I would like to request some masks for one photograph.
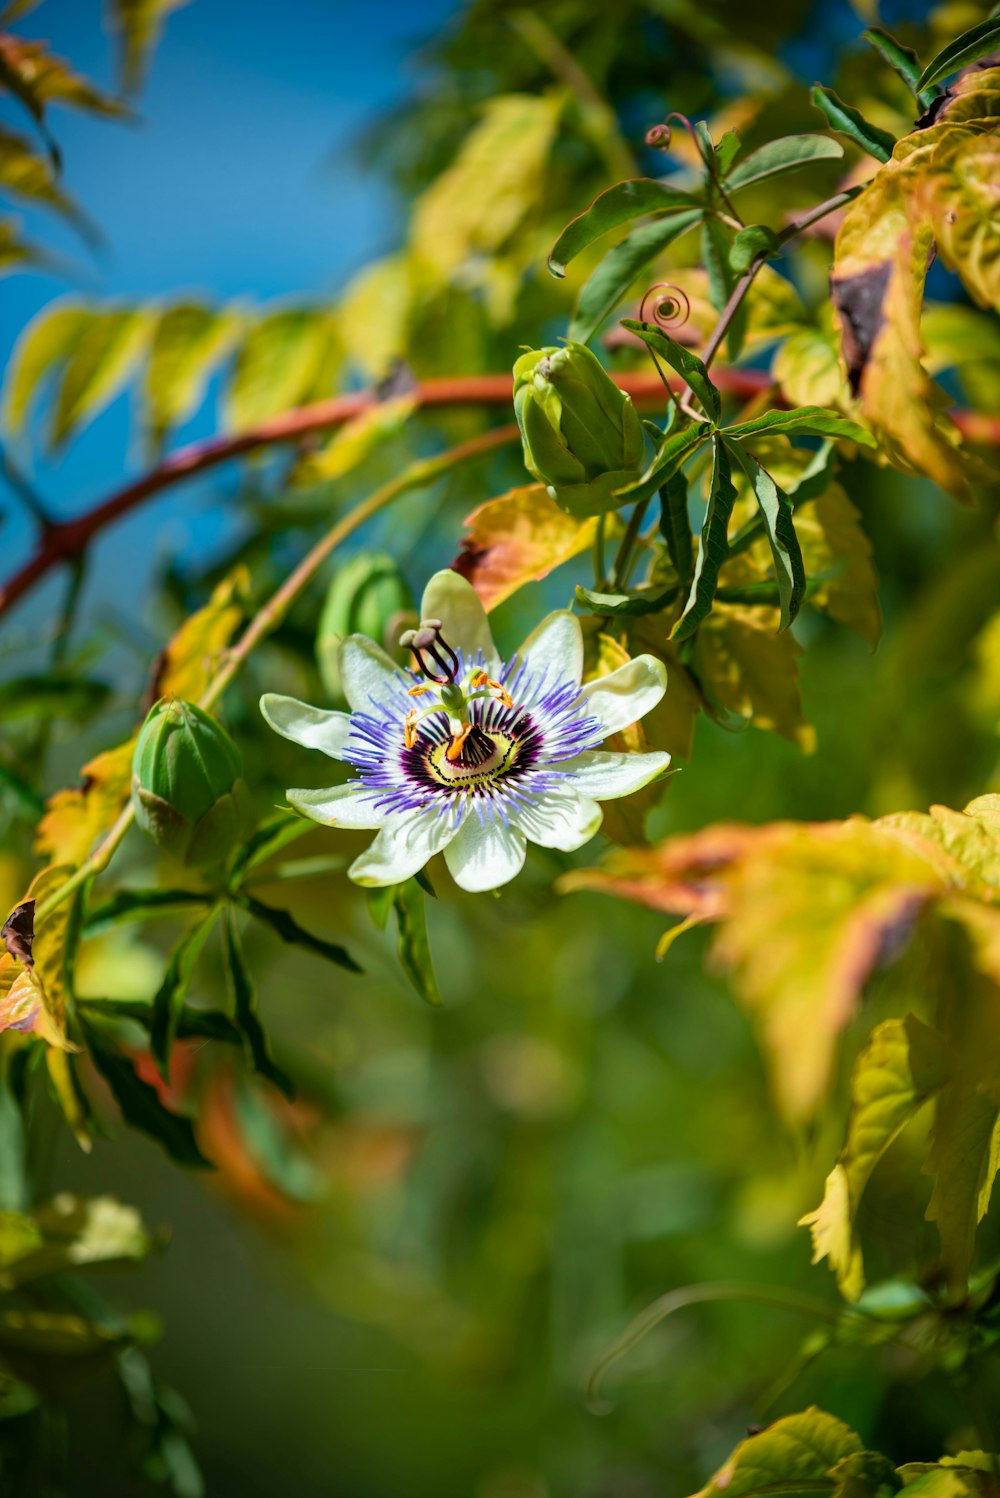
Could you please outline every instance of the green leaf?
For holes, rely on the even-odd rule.
[[[741,147],[741,141],[735,129],[729,129],[715,147],[716,162],[719,173],[724,177],[729,170]]]
[[[680,586],[675,582],[660,588],[649,589],[628,594],[607,594],[593,591],[580,585],[576,586],[576,598],[584,607],[597,614],[613,617],[632,617],[658,613],[678,595]]]
[[[813,1264],[828,1258],[842,1296],[856,1302],[865,1286],[863,1256],[854,1227],[861,1200],[874,1168],[897,1135],[946,1080],[943,1037],[910,1014],[905,1020],[889,1020],[876,1027],[854,1066],[851,1084],[851,1102],[845,1143],[836,1165],[827,1177],[822,1205],[800,1219],[800,1225],[809,1226],[813,1244]]]
[[[288,845],[305,835],[311,830],[310,824],[294,813],[283,812],[261,823],[238,851],[233,864],[232,883],[234,888],[252,871],[265,863]]]
[[[863,32],[863,37],[903,80],[919,102],[926,106],[937,91],[922,94],[920,84],[921,69],[917,55],[914,50],[901,44],[888,32],[880,27],[870,27]]]
[[[703,203],[699,194],[674,188],[654,179],[640,178],[621,182],[601,193],[586,211],[574,218],[563,230],[548,255],[548,268],[556,278],[562,278],[570,261],[596,240],[612,229],[639,216],[702,207]]]
[[[843,157],[843,146],[826,136],[817,134],[802,134],[785,136],[767,143],[749,154],[730,172],[725,181],[726,191],[733,192],[777,174],[804,167],[818,160],[839,159]]]
[[[169,1080],[170,1054],[179,1018],[196,962],[206,939],[219,914],[218,907],[213,906],[207,915],[184,934],[171,951],[163,980],[152,1002],[152,1021],[150,1035],[151,1053],[164,1080]]]
[[[777,484],[756,458],[737,443],[727,444],[747,475],[757,499],[771,552],[778,589],[780,613],[779,631],[787,628],[798,614],[805,593],[806,577],[802,553],[792,518],[793,508],[790,498]]]
[[[254,1070],[271,1082],[290,1100],[296,1095],[294,1085],[288,1077],[274,1062],[268,1038],[260,1019],[258,1002],[254,984],[242,952],[232,910],[227,909],[223,925],[224,945],[227,967],[232,987],[234,1019],[244,1038],[248,1055]]]
[[[616,492],[616,496],[624,503],[636,502],[655,493],[704,442],[711,432],[710,423],[696,423],[671,433],[666,436],[650,466],[639,480]]]
[[[154,442],[159,444],[168,430],[185,422],[201,404],[210,376],[234,346],[244,323],[243,316],[232,311],[217,312],[198,303],[179,303],[165,310],[159,317],[152,339],[144,386],[146,417]]]
[[[289,308],[266,315],[250,331],[240,346],[231,380],[226,393],[224,417],[227,428],[239,431],[252,427],[316,395],[322,372],[327,365],[334,347],[334,326],[329,314],[314,308]]]
[[[398,951],[401,964],[416,991],[425,1002],[438,1007],[442,1002],[433,967],[427,934],[424,892],[415,879],[409,879],[395,887],[394,904],[399,938]]]
[[[791,1493],[807,1491],[829,1479],[832,1467],[863,1450],[859,1437],[845,1424],[814,1406],[804,1411],[781,1418],[739,1444],[712,1480],[694,1498],[751,1498],[764,1493]]]
[[[701,221],[702,210],[689,210],[661,217],[635,230],[607,253],[581,288],[567,337],[572,341],[589,343],[606,318],[626,294],[640,272],[668,246]]]
[[[239,895],[239,903],[251,914],[268,925],[287,943],[300,946],[352,972],[363,971],[342,945],[330,942],[307,931],[299,925],[288,911],[268,906],[246,893]]]
[[[1000,45],[1000,16],[994,14],[966,31],[944,48],[927,66],[918,78],[916,86],[918,93],[937,84],[958,70],[995,51]]]
[[[718,581],[719,572],[728,554],[728,527],[736,497],[725,445],[718,437],[713,437],[714,460],[709,500],[701,533],[700,544],[690,591],[684,610],[671,632],[671,638],[681,640],[689,638],[710,612]]]
[[[94,1065],[109,1087],[126,1123],[155,1139],[177,1163],[194,1168],[212,1168],[211,1163],[202,1155],[196,1140],[191,1120],[167,1109],[161,1101],[156,1089],[138,1076],[132,1063],[95,1024],[87,1020],[81,1007],[77,1012]]]
[[[216,897],[207,893],[182,889],[123,889],[89,911],[85,924],[85,934],[89,937],[119,924],[157,918],[185,917],[190,914],[192,906],[211,904]]]
[[[3,425],[14,436],[23,430],[33,404],[46,377],[64,364],[95,319],[95,313],[87,307],[71,302],[58,302],[44,310],[29,323],[15,345],[7,370],[4,383]]]
[[[730,268],[739,274],[746,272],[752,264],[780,253],[781,242],[777,235],[765,225],[753,224],[741,229],[734,238],[729,253]]]
[[[660,490],[661,510],[659,529],[667,545],[668,553],[679,578],[684,586],[689,585],[694,567],[692,540],[688,507],[688,484],[683,472],[677,471],[667,479]]]
[[[777,432],[786,434],[843,438],[869,448],[876,447],[875,440],[868,431],[856,423],[834,412],[817,407],[806,406],[790,411],[772,410],[745,422],[728,427],[724,433],[728,439],[744,438]]]
[[[242,1033],[227,1015],[219,1010],[198,1009],[185,1005],[178,1015],[174,1039],[207,1039],[229,1044],[243,1045]],[[88,1013],[104,1019],[135,1023],[150,1031],[153,1023],[153,1005],[144,1000],[77,998],[76,1004]]]
[[[890,133],[871,123],[854,107],[846,103],[831,89],[817,84],[813,86],[810,96],[812,104],[824,115],[832,129],[847,136],[865,152],[883,164],[890,159],[896,142]]]
[[[635,319],[622,319],[621,326],[634,334],[658,354],[678,373],[684,378],[712,421],[717,422],[721,419],[722,406],[719,391],[713,383],[702,360],[659,328]]]
[[[61,447],[79,426],[95,417],[123,388],[147,350],[154,325],[154,314],[147,309],[110,310],[96,315],[74,344],[61,375],[56,393],[49,439],[52,449]]]

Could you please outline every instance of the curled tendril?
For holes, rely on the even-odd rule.
[[[682,288],[673,283],[659,282],[649,288],[642,299],[639,311],[641,321],[654,323],[665,331],[682,328],[690,318],[691,308],[689,298]]]

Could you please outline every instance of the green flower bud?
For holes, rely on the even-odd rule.
[[[132,800],[138,825],[163,849],[190,867],[208,867],[224,860],[246,825],[247,791],[241,776],[242,764],[239,750],[219,723],[194,704],[176,698],[162,700],[153,706],[138,736],[133,757]]]
[[[514,364],[514,406],[523,441],[525,463],[531,473],[547,485],[551,495],[562,508],[578,516],[594,515],[620,507],[614,492],[637,480],[642,473],[645,442],[642,426],[629,396],[620,390],[588,347],[572,342],[562,347],[528,351]]]
[[[330,584],[318,627],[315,646],[318,666],[325,687],[333,700],[343,698],[338,652],[339,643],[349,634],[360,633],[374,640],[403,665],[409,654],[398,646],[399,635],[408,626],[417,622],[413,597],[395,562],[389,555],[379,552],[363,552],[337,571]]]

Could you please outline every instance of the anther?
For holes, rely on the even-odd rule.
[[[461,757],[463,748],[473,729],[473,724],[469,722],[464,722],[459,733],[451,738],[446,750],[446,758],[453,763]]]
[[[415,747],[417,740],[417,723],[419,714],[416,708],[407,713],[404,719],[404,747],[408,749]]]

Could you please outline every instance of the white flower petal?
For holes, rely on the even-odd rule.
[[[386,813],[375,808],[380,793],[364,786],[357,780],[343,785],[320,789],[291,789],[286,792],[289,803],[314,821],[349,829],[372,830],[383,826],[386,820]]]
[[[421,619],[437,619],[441,621],[443,638],[452,647],[462,649],[468,662],[481,650],[490,673],[495,675],[500,663],[484,607],[477,593],[467,579],[451,569],[444,569],[433,575],[426,586],[421,603]]]
[[[285,696],[269,693],[260,698],[260,710],[269,726],[283,736],[306,747],[318,749],[335,759],[342,759],[350,730],[350,715],[344,712],[324,710]]]
[[[475,812],[471,812],[466,818],[454,839],[445,850],[445,861],[458,887],[470,892],[483,892],[500,886],[515,877],[524,864],[526,853],[525,834],[517,827],[493,818],[482,823]]]
[[[385,823],[368,849],[357,858],[347,871],[351,879],[364,886],[381,886],[403,882],[421,869],[433,855],[448,847],[455,836],[458,824],[451,814],[441,813],[435,806],[432,810],[394,816]]]
[[[583,640],[579,619],[568,611],[557,611],[547,616],[526,639],[518,651],[518,659],[528,661],[533,671],[547,671],[547,686],[553,685],[555,681],[571,679],[579,686],[583,669]]]
[[[369,712],[373,701],[383,699],[387,688],[410,685],[410,680],[382,649],[366,636],[355,634],[345,637],[338,650],[338,660],[344,694],[352,710]]]
[[[625,753],[598,751],[585,751],[574,758],[563,762],[559,768],[573,777],[571,785],[581,793],[597,800],[613,799],[631,794],[645,786],[669,765],[671,757],[667,752]]]
[[[658,704],[666,691],[667,675],[664,663],[647,653],[634,658],[611,673],[584,684],[581,692],[589,701],[590,712],[600,720],[607,735],[623,730],[637,721]]]
[[[546,794],[536,802],[519,811],[516,818],[517,824],[530,840],[542,846],[569,852],[577,850],[592,838],[599,829],[603,815],[597,803],[587,795],[580,795],[573,789],[567,787]]]

